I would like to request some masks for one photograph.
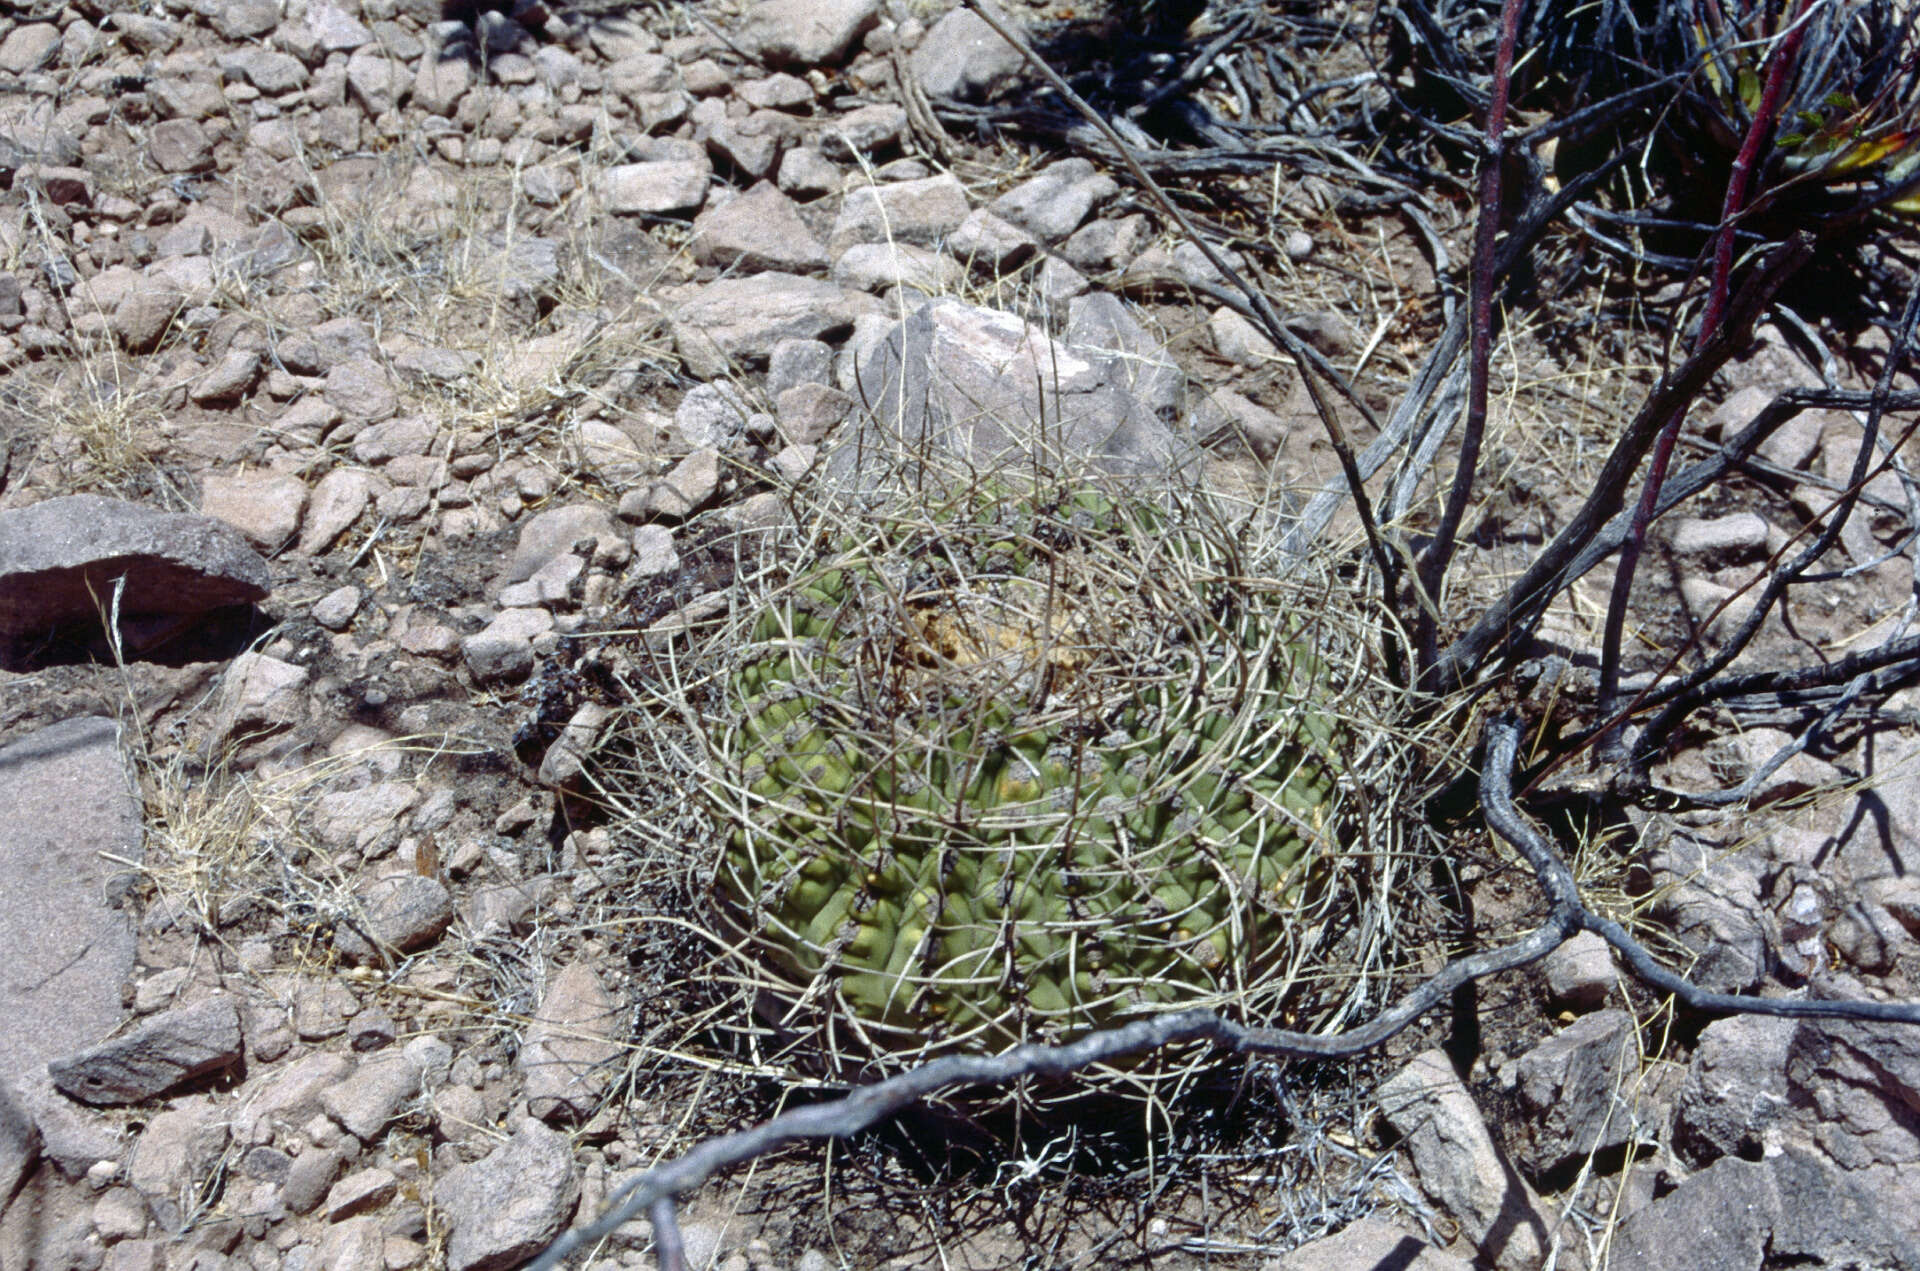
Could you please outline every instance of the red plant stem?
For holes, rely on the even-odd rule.
[[[1735,251],[1736,221],[1747,204],[1752,176],[1769,141],[1797,61],[1806,25],[1804,19],[1815,0],[1799,0],[1792,19],[1769,61],[1762,96],[1731,169],[1713,249],[1713,270],[1694,348],[1702,347],[1718,330],[1725,316]],[[1624,542],[1610,597],[1603,637],[1601,664],[1601,714],[1612,713],[1618,698],[1621,650],[1628,601],[1649,524],[1660,497],[1677,439],[1687,414],[1688,402],[1680,402],[1656,439],[1649,471]],[[1608,744],[1617,746],[1621,736],[1616,729]]]
[[[1440,606],[1439,592],[1455,546],[1458,529],[1474,487],[1487,413],[1496,248],[1501,217],[1502,171],[1510,82],[1522,0],[1504,0],[1487,112],[1479,184],[1479,209],[1470,282],[1470,330],[1468,399],[1462,426],[1461,451],[1447,500],[1433,540],[1418,569],[1416,584],[1422,591],[1415,641],[1422,672],[1437,660],[1437,617]]]

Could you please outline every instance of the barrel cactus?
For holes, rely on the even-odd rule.
[[[1025,1040],[1051,1041],[1162,1009],[1203,1004],[1269,1020],[1285,1009],[1312,944],[1324,934],[1347,823],[1335,678],[1315,646],[1317,624],[1297,589],[1249,580],[1230,531],[1115,495],[996,489],[857,523],[761,601],[725,678],[716,788],[728,834],[712,882],[717,917],[764,1017],[822,1069],[848,1074],[956,1050],[991,1052]]]

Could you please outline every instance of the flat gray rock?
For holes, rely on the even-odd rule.
[[[267,565],[239,531],[210,517],[165,511],[95,495],[73,495],[44,501],[22,509],[0,513],[0,640],[15,639],[80,622],[98,623],[99,606],[111,603],[117,579],[126,579],[119,606],[123,618],[190,615],[264,599],[272,586]]]
[[[0,1073],[28,1073],[108,1035],[124,1018],[120,989],[133,969],[135,938],[125,913],[107,904],[110,880],[123,870],[103,857],[137,860],[142,852],[141,811],[129,788],[113,720],[84,716],[51,725],[0,748],[0,947],[8,950],[0,978]]]
[[[1167,477],[1195,463],[1194,449],[1163,422],[1151,404],[1129,389],[1124,360],[1115,353],[1060,343],[1013,314],[942,299],[923,306],[858,359],[858,399],[877,405],[877,416],[841,433],[828,464],[835,479],[848,479],[865,454],[896,452],[914,461],[953,461],[973,472],[1013,467],[1131,477]]]
[[[218,994],[198,1002],[153,1016],[137,1028],[66,1059],[56,1060],[47,1065],[56,1088],[76,1101],[96,1105],[131,1104],[162,1094],[191,1080],[238,1063],[243,1053],[239,1012],[231,995]]]
[[[504,1271],[537,1254],[566,1227],[580,1196],[580,1182],[568,1138],[528,1117],[512,1137],[481,1161],[459,1166],[440,1178],[433,1197],[448,1223],[447,1264],[451,1271]]]

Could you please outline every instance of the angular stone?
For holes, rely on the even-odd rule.
[[[0,981],[0,1071],[13,1076],[30,1073],[79,1045],[107,1036],[125,1017],[119,988],[132,974],[135,944],[125,913],[107,904],[112,869],[102,855],[138,860],[142,853],[142,812],[129,787],[115,722],[103,717],[77,717],[30,732],[0,748],[0,947],[8,950],[8,972]]]
[[[1676,520],[1667,530],[1668,544],[1673,553],[1695,568],[1712,570],[1762,559],[1766,556],[1769,528],[1765,519],[1752,512],[1741,512],[1714,518],[1687,517]]]
[[[961,7],[946,14],[930,29],[910,59],[910,67],[927,96],[979,100],[995,97],[1024,67],[1024,58],[977,14]]]
[[[199,1197],[202,1184],[221,1159],[230,1135],[222,1109],[198,1100],[169,1108],[152,1117],[136,1142],[128,1166],[128,1179],[145,1197],[163,1227],[179,1228],[184,1200],[190,1203]]]
[[[252,471],[227,475],[208,473],[202,480],[201,512],[239,529],[259,551],[271,553],[286,545],[297,532],[308,494],[306,483],[292,474],[267,471]]]
[[[839,390],[821,383],[801,383],[780,393],[777,399],[778,425],[782,437],[792,445],[815,445],[824,440],[848,417],[854,407],[854,398]]]
[[[383,1205],[398,1192],[398,1180],[390,1171],[375,1167],[357,1171],[335,1182],[326,1195],[322,1212],[329,1222],[337,1223]]]
[[[75,624],[99,624],[101,607],[112,603],[118,580],[125,579],[118,602],[122,618],[187,615],[263,600],[272,585],[265,562],[235,529],[206,517],[164,511],[95,495],[70,495],[0,513],[0,640]]]
[[[390,1053],[365,1061],[345,1080],[323,1091],[320,1101],[327,1114],[363,1142],[371,1142],[420,1091],[420,1072],[403,1055]]]
[[[259,350],[235,348],[230,350],[188,386],[188,398],[198,405],[205,406],[235,403],[250,390],[259,378],[264,364]]]
[[[126,294],[115,306],[110,327],[130,352],[141,353],[153,351],[185,305],[185,299],[179,292],[145,285]]]
[[[238,1063],[243,1055],[239,1013],[233,996],[224,993],[150,1017],[137,1028],[68,1058],[47,1064],[55,1086],[72,1099],[94,1105],[132,1104],[163,1094],[187,1082]]]
[[[1542,962],[1542,970],[1546,978],[1550,1000],[1556,1005],[1582,1011],[1591,1009],[1603,1003],[1614,988],[1618,976],[1611,949],[1605,940],[1593,932],[1582,931],[1562,943]]]
[[[617,1062],[625,1051],[618,1038],[624,1027],[624,1004],[586,963],[571,963],[553,976],[515,1061],[525,1078],[529,1112],[543,1120],[583,1121],[597,1111],[605,1091],[619,1073]]]
[[[11,1085],[0,1080],[0,1208],[4,1208],[37,1161],[40,1149],[40,1136],[31,1114]]]
[[[447,1264],[450,1271],[505,1271],[538,1253],[563,1229],[579,1200],[580,1182],[567,1137],[530,1118],[522,1123],[511,1139],[480,1161],[457,1167],[441,1178],[434,1190],[434,1201],[448,1223]]]
[[[1038,242],[1025,230],[1004,220],[984,207],[969,212],[947,240],[946,248],[954,257],[988,273],[999,273],[1017,267],[1033,256],[1039,248]]]
[[[562,731],[543,757],[538,773],[540,784],[555,788],[565,785],[579,775],[598,740],[602,729],[612,714],[609,708],[598,703],[588,702],[577,708]]]
[[[860,187],[847,194],[830,235],[829,250],[836,257],[855,243],[905,242],[933,248],[964,223],[970,211],[964,186],[951,173],[931,177]]]
[[[611,167],[600,176],[597,189],[606,209],[615,214],[669,214],[696,210],[705,202],[711,175],[711,164],[703,159],[665,159]]]
[[[1400,1135],[1422,1186],[1441,1208],[1456,1219],[1487,1262],[1506,1271],[1531,1271],[1541,1265],[1549,1250],[1552,1225],[1535,1194],[1495,1145],[1469,1091],[1460,1081],[1443,1051],[1423,1051],[1375,1092],[1383,1114]]]
[[[152,126],[147,147],[155,165],[164,173],[188,173],[208,170],[214,166],[213,143],[203,127],[195,120],[179,118],[164,120]]]
[[[225,676],[216,700],[213,722],[215,741],[268,732],[292,726],[304,719],[306,706],[305,687],[309,674],[305,668],[250,650],[234,659]]]
[[[596,504],[578,503],[545,510],[529,519],[521,528],[516,545],[502,577],[505,583],[520,582],[532,577],[546,563],[585,540],[617,536],[612,517],[604,507]]]
[[[899,144],[906,133],[907,115],[903,107],[887,102],[876,102],[862,106],[831,119],[819,135],[819,144],[824,155],[830,158],[850,160],[880,152]]]
[[[1631,1080],[1638,1070],[1633,1018],[1622,1010],[1606,1010],[1587,1015],[1526,1053],[1518,1062],[1520,1103],[1530,1119],[1528,1140],[1521,1154],[1522,1165],[1535,1177],[1551,1174],[1596,1152],[1621,1147],[1641,1130],[1632,1098]]]
[[[772,184],[763,181],[721,206],[706,209],[695,219],[693,244],[695,257],[700,263],[741,268],[753,272],[772,270],[801,273],[826,268],[829,262],[826,250],[815,238],[790,199]]]
[[[1688,1179],[1668,1195],[1628,1216],[1615,1233],[1611,1247],[1613,1263],[1640,1271],[1748,1271],[1763,1266],[1769,1237],[1780,1212],[1778,1195],[1766,1164],[1728,1159]]]
[[[1035,176],[995,199],[988,207],[993,214],[1023,228],[1045,243],[1054,243],[1064,239],[1080,226],[1098,205],[1119,192],[1113,179],[1097,171],[1089,160],[1077,157],[1055,161]]]
[[[851,245],[834,263],[831,277],[834,282],[853,290],[879,292],[895,286],[904,286],[932,295],[940,295],[956,290],[965,279],[965,270],[957,261],[943,253],[903,243]]]
[[[448,929],[454,915],[450,891],[436,879],[409,874],[379,879],[360,898],[360,913],[336,926],[335,948],[348,962],[377,964],[385,961],[388,953],[406,954],[433,943]]]
[[[361,514],[371,500],[370,482],[366,473],[348,468],[337,468],[323,476],[315,486],[310,498],[297,551],[305,555],[315,555],[326,550]]]
[[[958,458],[980,472],[1009,464],[1063,466],[1118,475],[1164,475],[1194,462],[1188,447],[1165,426],[1148,404],[1126,391],[1118,359],[1054,341],[1015,315],[942,299],[921,308],[857,361],[858,398],[877,405],[878,418],[851,430],[835,447],[830,466],[837,477],[850,476],[858,455],[892,437],[892,447]]]
[[[820,280],[771,271],[748,278],[723,278],[705,286],[671,310],[671,323],[677,347],[695,374],[708,380],[726,376],[735,360],[751,366],[763,365],[775,344],[788,339],[830,339],[851,329],[856,315],[879,312],[880,302]]]
[[[1790,1111],[1788,1064],[1798,1024],[1793,1020],[1759,1016],[1735,1016],[1711,1022],[1703,1031],[1674,1108],[1674,1144],[1688,1160],[1703,1166],[1723,1156],[1759,1154],[1769,1142],[1771,1128]]]
[[[749,10],[739,39],[759,59],[771,65],[816,66],[844,61],[858,39],[879,22],[879,0],[763,0]]]

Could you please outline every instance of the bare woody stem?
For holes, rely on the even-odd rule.
[[[1436,662],[1440,592],[1453,553],[1460,524],[1473,492],[1486,422],[1496,266],[1495,259],[1502,204],[1502,183],[1509,88],[1522,0],[1504,0],[1487,114],[1479,184],[1479,209],[1470,284],[1470,332],[1468,397],[1461,437],[1461,449],[1449,494],[1431,545],[1419,563],[1415,582],[1424,594],[1424,603],[1419,604],[1415,641],[1419,666],[1423,674]]]
[[[1752,176],[1763,155],[1795,69],[1812,0],[1799,0],[1791,23],[1770,57],[1762,95],[1731,170],[1713,246],[1713,268],[1695,347],[1702,347],[1718,333],[1726,314],[1734,256],[1737,221],[1747,205]],[[1618,700],[1622,640],[1631,591],[1648,528],[1660,500],[1672,454],[1692,399],[1681,399],[1667,418],[1655,444],[1649,469],[1622,551],[1611,592],[1602,639],[1600,701],[1602,716],[1613,714]]]

